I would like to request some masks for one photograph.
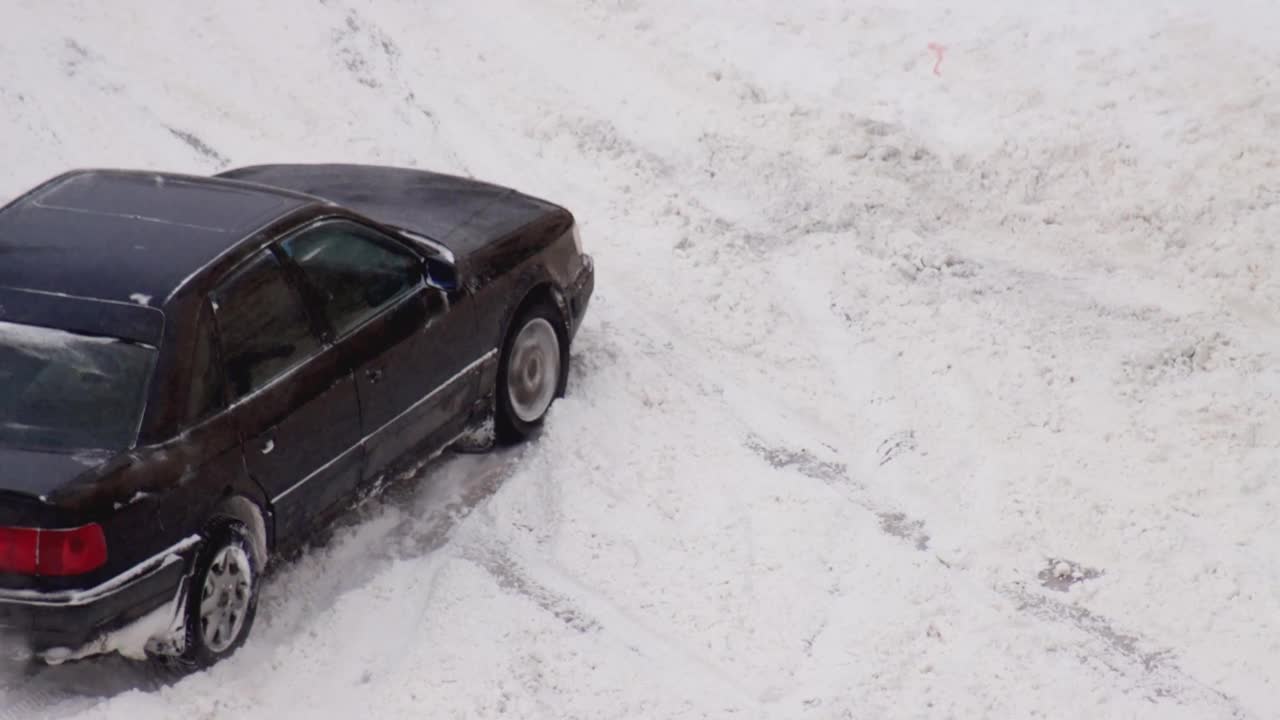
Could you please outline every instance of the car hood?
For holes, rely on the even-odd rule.
[[[284,164],[255,166],[226,171],[217,177],[276,187],[307,194],[341,205],[381,223],[421,234],[446,246],[461,260],[473,254],[487,245],[551,214],[568,212],[555,204],[525,195],[512,189],[461,177],[412,169],[348,164]]]
[[[93,472],[108,462],[114,454],[95,451],[82,451],[74,453],[65,453],[0,447],[0,494],[17,495],[38,499],[43,499],[59,489],[71,484],[87,473]]]

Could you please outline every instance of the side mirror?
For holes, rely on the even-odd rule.
[[[459,286],[456,266],[441,258],[432,257],[425,260],[425,271],[426,281],[429,286],[445,291],[456,290]]]
[[[422,235],[403,229],[397,229],[400,236],[417,246],[421,250],[425,251],[424,266],[424,276],[427,285],[442,291],[451,291],[459,288],[458,275],[453,253],[445,246]]]

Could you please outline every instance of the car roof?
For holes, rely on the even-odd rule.
[[[161,307],[184,282],[219,256],[267,224],[318,200],[295,192],[244,183],[174,174],[113,170],[81,170],[56,177],[0,209],[0,287]]]

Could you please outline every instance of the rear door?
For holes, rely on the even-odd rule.
[[[214,293],[213,302],[229,396],[242,439],[244,458],[248,471],[262,485],[273,504],[277,540],[288,540],[300,535],[313,519],[343,498],[360,480],[363,462],[359,408],[354,379],[335,346],[321,341],[316,325],[306,311],[296,288],[273,251],[265,250],[252,258]]]
[[[314,305],[323,309],[328,329],[353,371],[360,400],[367,455],[366,477],[377,476],[392,463],[415,450],[443,445],[460,432],[477,390],[475,374],[461,372],[467,362],[450,349],[473,331],[467,313],[449,308],[444,292],[427,285],[422,259],[400,243],[367,226],[344,220],[327,220],[307,228],[281,243],[285,253],[294,261],[314,297]]]

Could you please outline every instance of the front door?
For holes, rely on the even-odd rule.
[[[277,540],[289,541],[299,536],[314,519],[348,494],[359,483],[363,466],[359,405],[353,376],[334,345],[322,342],[295,289],[274,253],[264,249],[214,293],[214,307],[230,398],[240,431],[246,467],[272,501]]]
[[[457,353],[442,351],[472,329],[463,313],[449,310],[444,293],[426,284],[422,259],[399,243],[365,226],[342,220],[330,220],[305,229],[281,244],[286,254],[294,260],[319,306],[324,308],[329,329],[354,373],[360,400],[367,455],[366,477],[377,476],[395,461],[417,450],[438,448],[460,432],[476,390],[476,374],[464,372]]]

